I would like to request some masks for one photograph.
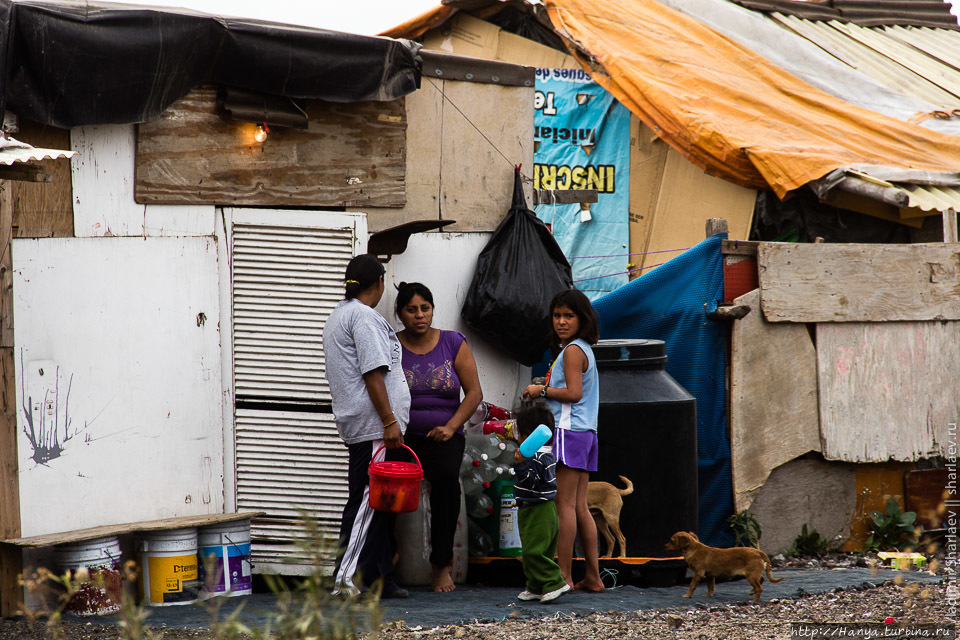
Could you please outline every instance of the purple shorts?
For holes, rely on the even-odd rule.
[[[557,462],[571,468],[592,472],[597,471],[598,451],[598,439],[595,431],[575,431],[563,429],[556,429],[553,446],[553,452]]]

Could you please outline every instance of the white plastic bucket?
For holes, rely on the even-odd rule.
[[[121,551],[118,537],[113,536],[57,546],[55,550],[55,557],[60,573],[70,571],[78,592],[72,597],[67,605],[66,610],[80,616],[107,615],[118,613],[121,607],[122,584],[121,567]],[[80,580],[76,579],[76,572],[85,568],[87,575],[85,579]]]
[[[207,526],[198,529],[198,538],[201,580],[207,596],[226,595],[231,596],[248,595],[252,593],[251,548],[250,520],[242,520],[234,522]]]
[[[192,527],[144,534],[139,544],[140,564],[141,568],[139,580],[141,598],[147,605],[158,606],[189,604],[196,601],[201,583],[198,575],[197,529]]]

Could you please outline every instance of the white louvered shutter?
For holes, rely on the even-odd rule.
[[[343,296],[343,275],[349,260],[361,250],[360,238],[367,236],[364,214],[311,212],[232,210],[232,266],[234,386],[235,392],[237,505],[240,510],[266,511],[267,516],[252,521],[252,559],[258,570],[268,569],[288,573],[304,573],[308,568],[288,564],[297,557],[298,518],[302,510],[316,519],[327,534],[337,536],[340,514],[347,495],[348,454],[335,429],[323,358],[322,333],[325,320]]]

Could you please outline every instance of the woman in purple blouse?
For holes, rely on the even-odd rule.
[[[432,292],[421,283],[400,283],[395,310],[404,327],[397,335],[402,345],[402,364],[411,396],[410,417],[404,442],[415,451],[424,469],[425,478],[431,482],[431,525],[433,585],[434,592],[449,592],[455,589],[450,570],[453,554],[453,543],[460,507],[459,469],[465,446],[463,426],[481,402],[482,394],[475,359],[462,333],[432,328],[434,306]]]

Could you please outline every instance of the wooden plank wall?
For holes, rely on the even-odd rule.
[[[481,230],[493,231],[509,210],[513,195],[514,175],[513,165],[520,163],[522,175],[531,176],[533,171],[533,110],[528,108],[533,96],[532,88],[510,87],[464,82],[439,82],[433,79],[423,81],[441,89],[443,103],[443,128],[440,154],[442,175],[440,194],[440,218],[457,219],[457,223],[444,231]],[[504,114],[511,114],[508,127],[504,121]],[[533,208],[528,192],[527,207]],[[498,109],[491,109],[489,105],[498,105]],[[522,114],[523,121],[513,114]],[[426,85],[422,91],[432,91]]]
[[[408,120],[407,140],[406,205],[402,208],[347,208],[367,213],[370,231],[377,231],[415,220],[435,219],[456,220],[456,224],[443,228],[446,232],[495,230],[511,206],[514,180],[514,164],[522,164],[521,172],[528,177],[533,172],[533,110],[529,108],[533,97],[533,87],[506,87],[488,84],[423,78],[422,89],[406,96]],[[532,207],[531,182],[523,184],[528,206]],[[504,114],[517,114],[507,123]],[[490,104],[496,104],[498,109],[490,110]]]
[[[635,268],[642,267],[646,258],[651,258],[646,264],[655,264],[654,258],[662,254],[642,255],[649,250],[651,231],[660,198],[660,190],[665,187],[662,180],[667,160],[669,146],[640,121],[635,115],[630,114],[630,129],[631,135],[629,183],[629,250],[631,254],[629,261]],[[632,280],[646,271],[635,271],[629,275]]]
[[[852,514],[852,523],[849,540],[841,549],[845,551],[857,551],[862,549],[870,534],[869,524],[869,514],[875,510],[884,511],[891,496],[896,499],[903,511],[904,507],[904,475],[915,467],[914,463],[894,462],[882,462],[884,463],[851,465],[855,470],[857,504]]]
[[[0,370],[2,377],[0,404],[0,540],[19,536],[21,532],[19,473],[17,446],[16,361],[14,345],[12,237],[72,237],[74,233],[71,169],[70,160],[64,158],[33,163],[52,176],[52,182],[0,181]],[[22,591],[17,579],[22,569],[21,549],[0,544],[0,616],[15,615],[22,599]],[[70,131],[21,119],[15,138],[41,148],[70,149]]]
[[[48,183],[9,181],[12,193],[14,237],[74,237],[74,223],[72,201],[71,160],[66,158],[45,160],[31,165],[37,165],[52,176],[52,182]],[[15,138],[39,148],[71,149],[70,131],[21,119],[19,124],[20,128]]]
[[[405,202],[406,113],[404,100],[343,104],[302,101],[309,118],[308,130],[272,127],[266,141],[258,144],[253,138],[257,125],[224,120],[216,110],[216,88],[206,87],[195,90],[166,110],[158,121],[138,126],[135,195],[137,203],[203,204],[288,207],[402,207]]]
[[[705,173],[681,154],[657,138],[654,132],[631,116],[630,229],[630,254],[646,253],[632,256],[630,261],[637,267],[643,266],[642,274],[674,257],[703,240],[703,229],[708,218],[727,219],[729,239],[749,239],[757,191],[735,185]]]
[[[474,231],[493,232],[511,206],[515,165],[520,164],[522,174],[528,178],[533,172],[533,86],[521,87],[443,80],[425,75],[421,89],[407,96],[408,129],[407,206],[401,211],[366,209],[370,231],[376,231],[417,219],[453,219],[457,224],[443,228],[445,232]],[[424,34],[423,41],[426,49],[541,68],[580,68],[572,56],[508,32],[485,20],[460,12],[440,27]],[[533,208],[531,193],[532,184],[528,181],[523,186],[529,208]]]
[[[776,322],[863,322],[960,319],[958,296],[960,289],[960,244],[950,243],[895,245],[860,244],[800,244],[763,242],[757,247],[763,313],[768,320]]]
[[[8,181],[1,181],[0,186],[0,257],[0,370],[2,374],[2,396],[0,400],[0,539],[19,537],[21,533],[19,475],[17,448],[17,435],[13,324],[12,256],[11,250],[13,210],[13,185]],[[21,589],[18,585],[18,575],[22,570],[20,549],[0,544],[0,617],[14,615],[21,598]]]
[[[820,450],[819,423],[817,400],[817,363],[814,345],[805,325],[774,324],[765,321],[759,309],[760,293],[755,290],[735,300],[736,305],[749,305],[752,309],[749,314],[733,323],[730,371],[730,429],[735,511],[747,509],[773,469],[807,452]]]
[[[960,395],[957,391],[957,382],[960,378],[960,359],[957,354],[960,343],[960,321],[935,322],[822,323],[816,328],[821,432],[824,456],[828,459],[854,462],[913,461],[934,455],[946,455],[948,440],[947,428],[960,414]]]

